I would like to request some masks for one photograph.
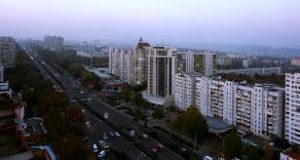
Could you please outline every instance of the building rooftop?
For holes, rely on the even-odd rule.
[[[229,124],[223,121],[222,120],[215,117],[212,117],[207,116],[203,117],[205,118],[209,127],[209,132],[215,134],[221,134],[226,132],[230,130],[231,128],[232,130],[232,125]]]
[[[42,135],[47,134],[47,130],[45,128],[43,124],[43,119],[36,117],[31,117],[33,118],[25,119],[24,121],[25,125],[24,129],[25,129],[26,136],[29,136],[33,134],[38,135]]]
[[[109,69],[107,68],[94,68],[86,67],[85,65],[85,68],[89,71],[94,73],[101,78],[108,79],[112,78],[112,77],[109,73]]]
[[[163,97],[158,96],[150,95],[145,92],[142,92],[142,95],[144,99],[150,103],[155,105],[162,106],[165,104],[165,98]]]
[[[300,158],[300,153],[292,150],[291,148],[288,149],[282,152],[284,154],[294,159],[299,160]]]

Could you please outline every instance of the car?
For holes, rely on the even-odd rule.
[[[93,151],[94,153],[95,151],[95,153],[99,151],[97,145],[95,144],[92,145]]]
[[[89,137],[84,137],[83,141],[85,142],[89,140]]]
[[[121,135],[117,132],[115,132],[116,137],[120,137]]]
[[[164,147],[160,144],[153,146],[151,149],[152,152],[156,153],[160,152],[163,148]]]
[[[212,160],[214,159],[210,156],[205,156],[204,155],[203,160]]]
[[[145,140],[146,138],[147,140],[148,136],[147,134],[143,134],[142,136]]]
[[[103,138],[104,140],[108,139],[108,137],[105,131],[103,134]]]
[[[99,140],[99,142],[101,149],[107,151],[105,152],[109,152],[110,146],[103,140]]]
[[[111,130],[110,135],[112,137],[116,136],[115,135]]]
[[[100,158],[105,158],[106,156],[106,152],[103,150],[101,150],[97,157]]]

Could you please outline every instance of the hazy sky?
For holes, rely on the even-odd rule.
[[[176,44],[196,44],[205,42],[212,43],[240,44],[259,45],[270,45],[281,46],[300,47],[300,0],[0,0],[0,35],[8,35],[20,38],[25,38],[29,37],[41,39],[46,34],[61,35],[70,40],[78,40],[99,39],[105,41],[134,42],[141,36],[148,40],[156,42],[168,42]]]

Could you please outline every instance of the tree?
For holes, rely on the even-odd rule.
[[[164,113],[163,109],[159,108],[157,108],[157,110],[156,108],[152,114],[153,118],[158,119],[162,119],[164,117]]]
[[[248,152],[247,156],[247,160],[256,160],[261,159],[260,154],[259,156],[259,151],[257,147],[251,147]]]
[[[133,89],[127,88],[126,89],[122,91],[121,96],[121,97],[124,101],[128,103],[129,102],[130,102],[132,95],[133,91],[131,90]]]
[[[190,106],[187,110],[187,111],[178,116],[176,120],[172,122],[174,123],[171,125],[175,128],[174,129],[185,134],[189,137],[193,139],[196,137],[198,142],[202,142],[204,139],[208,134],[208,126],[205,119],[202,116],[198,110],[195,106]]]
[[[264,144],[264,152],[267,159],[272,159],[273,155],[273,151],[268,141],[267,140]]]
[[[227,156],[231,159],[236,157],[240,157],[240,156],[242,153],[242,144],[241,139],[237,133],[237,131],[238,130],[235,129],[231,130],[229,134],[225,136],[225,144],[224,149],[226,157]]]

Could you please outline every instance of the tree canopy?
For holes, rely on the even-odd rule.
[[[195,106],[190,106],[187,110],[187,111],[178,116],[172,123],[172,125],[177,131],[182,133],[193,139],[196,136],[198,142],[200,142],[205,139],[205,138],[208,134],[208,126],[205,119],[202,116],[198,110]]]

